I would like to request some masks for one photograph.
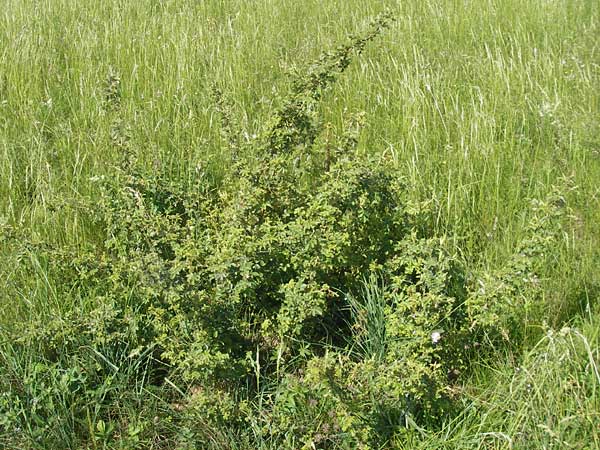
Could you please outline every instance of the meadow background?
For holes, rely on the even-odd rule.
[[[143,0],[137,1],[3,0],[0,25],[0,226],[15,229],[33,241],[76,247],[103,240],[88,206],[99,196],[98,182],[120,164],[123,148],[117,142],[125,138],[141,166],[183,183],[203,169],[216,181],[230,168],[232,155],[225,150],[213,92],[215,85],[232,101],[237,120],[251,136],[258,132],[288,88],[288,76],[361,29],[377,14],[389,8],[397,20],[355,60],[323,100],[320,112],[334,129],[342,129],[345,111],[365,111],[366,121],[356,152],[381,157],[408,181],[414,201],[428,199],[437,210],[431,225],[437,235],[446,235],[460,257],[485,270],[500,267],[525,232],[529,199],[544,198],[558,185],[570,212],[556,252],[543,266],[543,291],[536,315],[527,319],[521,343],[491,360],[473,361],[469,376],[461,380],[460,410],[427,426],[415,425],[385,445],[400,448],[600,448],[600,379],[598,373],[600,321],[597,304],[600,293],[600,5],[594,0],[443,0],[435,1]],[[17,351],[11,339],[16,333],[85,311],[86,298],[64,297],[61,283],[35,255],[35,251],[0,241],[0,374],[5,380],[0,393],[0,446],[7,448],[222,448],[276,448],[278,443],[224,431],[212,440],[194,433],[194,421],[176,421],[177,408],[158,391],[129,380],[115,413],[100,413],[101,393],[81,411],[70,407],[66,377],[46,377],[35,341]],[[48,429],[49,420],[28,403],[15,407],[11,395],[28,384],[30,403],[50,401],[61,424]],[[119,120],[105,108],[107,86],[118,88]],[[166,398],[185,387],[163,384]]]

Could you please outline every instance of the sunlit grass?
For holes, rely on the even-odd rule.
[[[545,267],[546,287],[541,314],[556,329],[588,312],[582,337],[572,331],[549,335],[536,323],[531,324],[532,347],[514,367],[503,361],[471,380],[463,414],[440,433],[420,437],[409,446],[461,448],[584,448],[598,443],[598,385],[592,372],[597,355],[599,316],[594,315],[600,287],[600,90],[599,5],[593,0],[379,1],[145,0],[131,1],[4,0],[0,18],[0,218],[37,242],[97,243],[97,228],[80,200],[98,198],[98,179],[120,162],[122,149],[114,145],[115,133],[126,137],[129,147],[145,167],[158,167],[175,179],[191,179],[200,167],[216,179],[229,167],[231,155],[224,152],[211,90],[216,84],[234,104],[249,135],[254,134],[287,88],[287,74],[333,46],[386,7],[392,9],[397,20],[388,32],[365,52],[329,94],[322,111],[334,128],[341,128],[345,110],[366,112],[367,122],[358,150],[380,155],[396,164],[398,176],[410,180],[415,199],[429,198],[440,210],[434,225],[439,232],[451,234],[457,254],[476,265],[497,268],[519,239],[526,219],[518,214],[531,198],[543,198],[560,177],[569,177],[571,189],[563,194],[573,211],[563,250]],[[36,256],[0,242],[0,332],[85,307],[85,299],[59,296],[60,282],[46,278],[44,262],[34,262],[35,271],[26,270],[20,262]],[[107,82],[112,75],[119,78],[120,107],[118,114],[105,108]],[[0,364],[27,364],[27,355],[14,355],[3,346]]]

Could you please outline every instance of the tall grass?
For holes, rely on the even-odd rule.
[[[324,102],[323,114],[336,130],[342,129],[345,109],[367,112],[368,122],[359,142],[358,152],[380,154],[414,185],[413,199],[429,198],[439,212],[432,224],[440,234],[450,235],[457,253],[472,264],[490,269],[499,267],[523,234],[527,219],[519,215],[530,198],[543,198],[560,177],[570,179],[564,200],[574,209],[563,244],[544,269],[548,281],[541,313],[549,328],[543,331],[541,321],[531,322],[526,334],[536,345],[480,371],[467,385],[464,411],[437,431],[417,430],[396,445],[407,448],[581,448],[599,446],[597,372],[599,319],[596,312],[600,286],[600,52],[598,44],[600,6],[593,0],[380,1],[160,0],[94,0],[77,4],[68,0],[4,0],[0,18],[0,228],[7,223],[34,241],[84,245],[98,241],[98,224],[93,222],[83,200],[98,198],[98,180],[122,161],[122,153],[133,147],[142,165],[159,168],[174,179],[191,180],[200,170],[216,181],[228,169],[233,155],[225,153],[212,94],[215,84],[235,103],[236,118],[251,137],[275,108],[289,81],[285,74],[299,68],[387,7],[398,18],[384,37],[370,47],[367,55],[352,65]],[[90,312],[93,299],[83,298],[49,276],[47,264],[32,253],[0,240],[0,334],[52,321],[68,321],[72,314]],[[90,417],[88,431],[70,421],[54,428],[62,433],[45,441],[35,417],[29,415],[32,441],[0,426],[0,444],[10,448],[102,448],[107,432]],[[135,443],[137,418],[157,416],[168,407],[164,392],[153,392],[141,378],[137,393],[120,392],[134,372],[118,365],[110,384],[78,399],[93,406],[108,391],[127,397],[125,411],[113,412],[131,425],[130,442]],[[0,372],[39,378],[38,401],[46,401],[45,387],[78,382],[78,374],[65,368],[42,374],[35,347],[29,355],[13,351],[10,343],[0,341]],[[369,333],[363,351],[375,355],[382,344],[377,328],[377,283],[367,283],[363,304],[356,298],[355,313],[367,308]],[[154,436],[136,446],[168,449],[175,424],[161,423],[154,428]],[[72,362],[74,368],[96,363],[108,367],[128,355],[89,355],[89,360]],[[107,108],[106,86],[118,79],[119,108]],[[582,335],[570,328],[552,333],[575,321],[583,328]],[[56,405],[59,417],[69,417],[69,411],[59,410],[73,398]],[[214,447],[226,446],[227,436],[215,437]],[[96,436],[83,444],[77,435]]]
[[[466,448],[470,449],[495,448],[537,449],[542,448],[598,448],[600,444],[600,434],[597,429],[598,417],[598,391],[600,384],[598,369],[598,315],[578,321],[577,327],[565,327],[558,331],[549,330],[520,360],[506,359],[502,364],[492,367],[480,367],[465,397],[461,414],[444,425],[441,431],[433,433],[418,429],[413,438],[397,444],[399,448]]]

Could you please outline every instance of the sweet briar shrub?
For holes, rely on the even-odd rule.
[[[457,257],[444,236],[435,236],[429,226],[430,202],[409,202],[409,186],[385,161],[355,151],[363,115],[352,115],[340,137],[323,139],[317,107],[327,89],[355,55],[391,22],[385,14],[365,33],[321,57],[293,80],[290,91],[255,140],[242,140],[225,97],[215,90],[223,121],[224,144],[231,153],[233,164],[216,185],[202,173],[190,184],[142,169],[125,139],[118,142],[124,149],[124,164],[101,182],[101,202],[88,205],[92,217],[104,234],[99,245],[73,249],[30,242],[24,247],[57,283],[58,295],[86,300],[84,308],[66,309],[51,319],[40,315],[38,325],[10,338],[16,347],[33,345],[58,375],[62,366],[77,362],[63,383],[72,408],[84,409],[75,392],[89,392],[99,405],[120,401],[118,395],[93,397],[96,388],[128,366],[130,385],[138,375],[151,386],[180,386],[165,399],[188,438],[219,445],[219,433],[251,433],[257,440],[291,448],[376,448],[414,422],[426,425],[447,411],[457,391],[453,386],[467,368],[468,355],[476,345],[489,351],[517,340],[527,312],[535,306],[541,281],[535,273],[555,244],[563,209],[559,194],[534,204],[526,236],[504,268],[492,272],[476,270]],[[19,368],[14,368],[1,382],[13,400],[0,402],[3,420],[18,424],[31,409],[27,379],[17,382]],[[52,399],[36,404],[34,412],[43,418],[52,415]],[[110,424],[110,408],[97,408],[95,415]],[[14,230],[4,225],[2,238],[14,245]],[[115,94],[111,114],[119,114]]]

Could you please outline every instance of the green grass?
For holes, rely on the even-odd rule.
[[[398,19],[380,39],[371,44],[328,94],[321,110],[334,129],[341,130],[345,110],[366,112],[367,122],[357,151],[382,156],[393,163],[399,176],[408,178],[414,200],[431,199],[438,212],[432,224],[439,234],[447,234],[460,257],[489,271],[500,267],[522,237],[527,221],[524,212],[530,198],[544,198],[563,177],[570,181],[563,194],[572,211],[560,248],[544,268],[543,302],[528,326],[522,351],[476,367],[461,390],[462,410],[435,429],[410,429],[395,444],[400,448],[600,448],[598,354],[600,270],[600,6],[593,0],[380,1],[160,0],[95,0],[76,4],[67,0],[4,0],[0,18],[0,219],[35,241],[82,246],[103,240],[86,206],[99,198],[98,180],[121,162],[123,150],[114,138],[126,139],[144,167],[159,169],[174,179],[191,181],[200,169],[216,181],[230,168],[231,156],[224,148],[211,87],[218,86],[235,105],[236,117],[250,135],[256,133],[287,90],[289,71],[300,69],[388,7]],[[47,439],[31,405],[23,405],[29,428],[19,433],[5,428],[0,417],[0,445],[9,448],[101,448],[108,432],[98,425],[101,415],[120,417],[131,441],[112,439],[111,448],[134,448],[137,423],[145,423],[139,448],[184,448],[186,426],[161,420],[173,388],[168,383],[156,388],[150,379],[130,380],[137,358],[80,398],[61,398],[60,383],[77,383],[79,374],[63,369],[46,373],[36,362],[40,356],[34,345],[27,354],[3,338],[21,328],[61,323],[94,310],[91,299],[82,298],[49,275],[49,267],[33,252],[0,242],[0,374],[27,374],[39,389],[29,395],[41,402],[54,397],[57,418],[65,421],[59,441]],[[252,448],[257,442],[223,434],[200,446]],[[103,107],[111,75],[119,84],[120,105],[118,117]],[[75,402],[86,403],[89,427],[83,430],[71,411]],[[123,397],[119,411],[100,411],[108,394]],[[76,367],[85,362],[64,360]]]
[[[463,448],[476,449],[499,448],[535,449],[544,448],[572,448],[591,449],[600,447],[598,428],[598,390],[600,383],[598,368],[598,316],[579,321],[576,328],[566,327],[558,331],[548,330],[546,335],[518,360],[507,359],[496,365],[478,368],[463,397],[463,411],[455,419],[444,424],[441,431],[434,433],[418,429],[410,440],[398,443],[399,448]]]

